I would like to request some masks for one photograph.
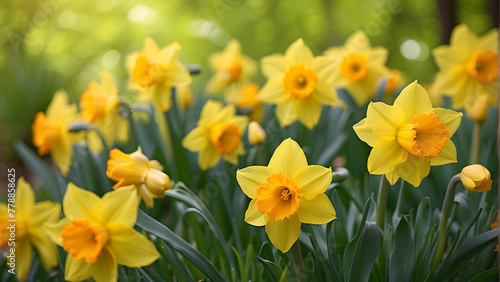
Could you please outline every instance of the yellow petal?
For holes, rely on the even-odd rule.
[[[310,130],[315,127],[319,120],[321,115],[322,107],[320,102],[312,96],[305,99],[294,99],[294,106],[296,114],[301,123],[305,126]]]
[[[251,201],[247,210],[245,213],[245,222],[254,226],[261,226],[265,225],[267,220],[268,220],[268,216],[267,214],[263,214],[258,211],[257,204],[257,200],[255,199]]]
[[[222,103],[212,100],[208,100],[203,107],[200,118],[200,121],[207,121],[207,123],[210,123],[215,117],[215,116],[223,107]]]
[[[372,174],[385,174],[393,171],[395,167],[407,160],[409,154],[405,149],[401,147],[395,138],[391,136],[389,136],[379,139],[379,140],[374,147],[371,152],[368,159],[368,171]]]
[[[205,87],[207,92],[213,94],[221,92],[231,84],[231,81],[227,79],[225,74],[224,72],[221,72],[217,73],[209,79]]]
[[[189,133],[182,141],[182,146],[187,149],[191,151],[196,152],[200,151],[205,147],[207,146],[209,141],[207,137],[208,135],[205,128],[199,127],[198,127],[189,132]]]
[[[168,111],[170,108],[172,103],[171,98],[171,85],[168,85],[170,84],[164,82],[164,83],[160,84],[156,84],[146,90],[152,92],[148,95],[150,95],[151,102],[157,107],[159,111],[164,112]]]
[[[280,54],[273,54],[275,55],[270,55],[265,57],[261,59],[261,66],[263,74],[268,78],[270,78],[274,76],[279,74],[283,74],[286,70],[286,65],[284,56]]]
[[[63,219],[56,223],[48,223],[44,224],[44,231],[50,238],[54,243],[62,247],[62,245],[63,247],[61,234],[64,227],[65,226],[71,224],[71,219],[70,221],[67,217]]]
[[[262,184],[265,183],[267,178],[272,175],[278,173],[274,168],[263,166],[250,166],[245,168],[238,170],[236,176],[238,182],[242,190],[248,197],[253,199],[255,196],[257,188]]]
[[[299,207],[297,213],[299,219],[302,223],[313,224],[325,224],[335,219],[336,217],[336,213],[334,208],[329,198],[324,194],[317,194],[316,197],[310,200],[303,198],[301,198]]]
[[[405,122],[405,112],[398,107],[394,106],[390,106],[384,103],[378,102],[371,102],[368,107],[367,112],[367,117],[365,125],[372,128],[373,134],[379,138],[387,136],[396,136],[398,130]]]
[[[182,64],[177,61],[173,61],[173,62],[169,64],[165,79],[170,86],[181,87],[191,84],[192,80],[191,76],[188,70]]]
[[[299,188],[300,188],[300,192],[305,199],[310,200],[314,199],[317,195],[325,192],[329,186],[332,180],[332,172],[331,168],[326,168],[321,166],[315,165],[309,165],[309,166],[302,168],[298,170],[293,179],[296,183]],[[302,199],[300,203],[302,206]]]
[[[308,166],[307,160],[305,155],[298,143],[290,138],[288,138],[281,143],[276,149],[271,158],[268,166],[275,169],[278,173],[279,171],[289,178],[293,179],[298,170]]]
[[[291,247],[297,240],[300,234],[301,228],[301,223],[296,215],[292,215],[290,218],[286,218],[280,221],[274,221],[270,219],[266,222],[265,229],[272,244],[277,248],[284,253],[288,251]]]
[[[104,247],[97,261],[93,265],[91,270],[92,276],[96,282],[118,281],[118,265],[114,255],[109,249],[109,247]]]
[[[61,208],[60,204],[47,201],[43,201],[45,202],[40,202],[35,205],[34,206],[30,215],[30,219],[29,223],[31,228],[35,227],[40,228],[46,223],[54,223],[58,222],[60,218]]]
[[[427,158],[421,158],[408,154],[408,159],[403,163],[397,166],[396,169],[401,178],[402,178],[406,181],[411,184],[415,187],[419,186],[423,178],[424,178],[429,174],[430,170],[430,166],[431,160]]]
[[[177,42],[173,42],[161,50],[159,52],[159,62],[162,64],[167,65],[171,63],[174,59],[176,55],[176,54],[181,48],[180,44]]]
[[[291,99],[276,105],[277,106],[275,111],[277,119],[281,127],[284,127],[290,125],[296,121],[298,117],[296,111],[294,107],[294,101]]]
[[[200,151],[198,158],[198,163],[200,167],[202,170],[206,170],[214,166],[219,162],[220,158],[220,153],[211,145],[207,145],[204,149]]]
[[[432,52],[435,59],[437,65],[441,71],[445,71],[462,65],[461,68],[465,75],[465,67],[467,62],[471,55],[458,48],[453,46],[448,46],[439,46],[435,48]]]
[[[98,216],[94,216],[99,207],[101,203],[101,199],[95,194],[89,191],[80,188],[69,182],[66,193],[63,200],[63,208],[65,216],[70,220],[85,218],[94,219],[92,220],[98,221]]]
[[[398,107],[404,112],[406,116],[406,121],[404,122],[409,122],[414,116],[427,111],[431,110],[432,104],[429,96],[424,88],[417,83],[415,80],[414,82],[405,87],[401,92],[394,102],[394,106]]]
[[[360,30],[355,32],[346,39],[345,48],[351,52],[361,52],[371,47],[370,41],[366,35],[363,31]]]
[[[101,73],[101,77],[102,85],[106,91],[102,92],[108,95],[117,93],[117,89],[113,79],[111,75],[108,71],[103,71]]]
[[[318,81],[313,96],[322,104],[330,106],[336,106],[340,104],[337,94],[334,88],[330,85],[321,81]]]
[[[451,140],[448,140],[448,141],[443,148],[444,149],[440,152],[438,156],[432,159],[431,160],[431,166],[443,165],[445,164],[452,163],[456,163],[457,161],[457,153],[456,148],[454,144]]]
[[[479,40],[476,34],[471,31],[466,24],[460,24],[453,29],[450,39],[450,44],[453,46],[458,46],[463,49],[467,52],[471,52],[475,51],[475,47],[477,46]]]
[[[128,188],[124,187],[107,193],[103,196],[101,200],[100,213],[100,220],[101,224],[105,224],[109,222],[115,222],[124,224],[125,226],[129,226],[131,227],[135,225],[137,217],[138,202],[137,193],[136,189],[132,187]]]
[[[238,146],[234,151],[227,155],[224,155],[222,156],[226,161],[235,165],[238,164],[239,159],[239,155],[241,155],[245,153],[244,147],[242,142],[240,142]]]
[[[57,142],[58,143],[54,143],[50,153],[54,163],[61,171],[62,175],[67,175],[68,172],[71,166],[72,156],[73,152],[71,146],[68,144],[64,144]]]
[[[36,249],[42,263],[45,269],[48,270],[58,265],[57,248],[53,241],[47,236],[43,233],[39,232],[36,234],[30,234],[30,238],[31,242]]]
[[[386,174],[385,175],[385,176],[391,185],[394,185],[400,177],[397,171],[398,170],[395,170]]]
[[[85,259],[83,258],[77,261],[74,261],[73,257],[69,254],[68,254],[66,259],[65,272],[65,280],[70,281],[81,281],[89,278],[92,277],[92,272],[93,264],[90,264],[86,263]]]
[[[300,38],[290,45],[285,54],[285,58],[293,64],[297,63],[301,63],[305,65],[311,65],[314,59],[314,56],[310,50],[304,43],[302,39],[303,38]]]
[[[385,65],[387,61],[388,54],[388,50],[382,47],[375,47],[371,49],[367,53],[366,57],[368,62],[373,63],[371,64]]]
[[[478,50],[490,50],[494,52],[498,53],[498,29],[495,28],[491,30],[488,33],[481,37],[480,41],[478,45]]]
[[[24,178],[25,177],[20,177],[17,183],[16,192],[16,197],[15,197],[18,214],[20,217],[26,217],[22,215],[30,215],[25,218],[29,218],[32,214],[31,211],[35,203],[35,196],[33,190],[31,186]]]
[[[373,132],[373,131],[372,127],[367,125],[367,119],[365,118],[353,126],[353,128],[355,132],[360,139],[368,144],[369,146],[374,147],[378,139]]]
[[[150,60],[151,59],[155,59],[155,60],[159,58],[160,49],[159,48],[155,41],[152,38],[148,37],[146,39],[145,37],[144,48],[144,52]]]
[[[460,112],[456,112],[452,110],[448,109],[440,108],[435,108],[431,111],[440,116],[440,121],[444,123],[443,124],[449,131],[449,137],[451,138],[459,127],[463,114]]]
[[[107,227],[110,237],[108,244],[109,248],[114,255],[118,264],[130,267],[141,267],[150,265],[160,257],[160,256],[154,244],[143,235],[136,231],[132,228],[119,223],[109,223]]]
[[[314,58],[313,66],[312,68],[318,78],[318,81],[323,83],[330,84],[333,80],[333,74],[338,65],[338,60],[331,57],[317,56],[319,57]],[[318,87],[317,84],[316,87]]]
[[[288,95],[283,86],[283,75],[278,75],[270,78],[264,86],[258,93],[258,99],[263,102],[276,104],[277,103],[282,103],[288,99]]]
[[[16,273],[19,280],[23,281],[26,277],[30,269],[31,264],[33,255],[32,247],[27,237],[16,242],[15,251],[15,259]]]

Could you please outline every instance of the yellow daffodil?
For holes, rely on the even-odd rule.
[[[267,136],[266,133],[262,127],[259,123],[255,121],[251,121],[248,126],[248,135],[249,143],[253,145],[259,145],[265,142]]]
[[[287,252],[300,235],[301,223],[314,224],[325,224],[336,218],[336,213],[329,199],[324,193],[332,181],[332,172],[330,168],[314,165],[308,165],[306,158],[301,148],[296,142],[289,138],[283,141],[275,151],[267,167],[263,166],[251,166],[237,171],[237,180],[244,193],[252,199],[245,215],[245,222],[255,226],[261,226],[265,225],[265,229],[273,245],[283,252]]]
[[[33,247],[35,248],[44,268],[48,270],[58,265],[57,252],[57,248],[45,231],[43,227],[45,223],[56,223],[60,218],[61,208],[59,204],[47,201],[35,203],[35,196],[30,184],[25,181],[24,178],[20,178],[17,183],[15,198],[15,202],[10,203],[11,205],[0,203],[0,248],[6,247],[9,252],[13,248],[15,257],[13,264],[17,278],[21,281],[25,279],[30,269],[33,255]],[[7,264],[11,260],[7,258]]]
[[[287,126],[295,122],[297,119],[309,129],[311,129],[318,123],[321,113],[322,105],[334,106],[339,105],[339,101],[331,83],[331,75],[337,63],[332,58],[322,57],[315,57],[310,50],[304,43],[302,39],[297,39],[287,50],[284,55],[278,54],[272,55],[262,58],[262,72],[269,79],[258,95],[259,100],[265,103],[277,104],[276,109],[276,115],[279,122],[282,127]]]
[[[171,97],[171,88],[186,86],[190,84],[192,80],[188,70],[179,62],[175,58],[176,54],[181,48],[177,41],[160,50],[154,40],[149,37],[145,39],[144,50],[139,52],[134,53],[127,58],[127,65],[131,78],[131,88],[138,91],[142,100],[150,101],[162,112],[168,111],[172,104]]]
[[[485,93],[475,96],[470,96],[468,100],[465,104],[466,113],[470,120],[475,122],[482,123],[486,121],[488,114],[489,108],[491,104],[491,97]]]
[[[388,76],[385,78],[387,79],[386,86],[384,94],[387,96],[392,95],[395,91],[399,89],[399,87],[402,87],[404,83],[404,79],[402,74],[399,70],[395,69],[391,69]]]
[[[163,168],[161,164],[155,160],[150,161],[142,152],[140,148],[132,154],[126,154],[117,149],[110,150],[110,158],[107,163],[107,168],[106,175],[113,180],[118,181],[112,188],[116,189],[133,185],[137,190],[139,201],[142,197],[147,207],[152,208],[154,205],[153,198],[159,198],[163,197],[166,190],[171,188],[171,182],[169,176],[162,172]]]
[[[91,82],[87,90],[82,95],[80,98],[80,106],[81,110],[80,114],[84,121],[95,124],[98,130],[102,132],[108,146],[111,146],[115,141],[123,143],[127,141],[128,139],[129,128],[128,121],[119,114],[118,109],[120,102],[117,92],[116,86],[111,76],[108,72],[104,71],[101,73],[102,85],[100,85],[96,82]],[[94,151],[98,152],[102,149],[102,145],[97,148],[94,147]],[[102,144],[99,142],[94,142],[91,144]]]
[[[237,40],[231,40],[227,45],[223,52],[218,53],[211,55],[209,59],[211,67],[216,71],[215,75],[207,82],[206,89],[208,93],[218,93],[226,89],[231,85],[235,83],[239,83],[248,80],[256,71],[256,62],[252,59],[242,54],[240,44]]]
[[[258,99],[259,86],[254,83],[249,83],[247,84],[239,85],[228,91],[225,98],[225,101],[230,104],[235,104],[242,112],[246,113],[250,120],[260,122],[262,119],[264,111],[264,106],[262,102]]]
[[[462,183],[467,190],[474,192],[481,192],[490,191],[492,182],[490,173],[488,169],[483,166],[478,164],[475,164],[464,167],[460,174],[460,178]]]
[[[492,30],[482,37],[479,37],[470,30],[464,23],[454,28],[450,40],[450,45],[446,45],[438,47],[433,50],[433,54],[439,69],[433,86],[435,91],[444,94],[451,95],[454,108],[463,108],[469,96],[477,96],[481,94],[486,94],[491,97],[492,103],[496,104],[498,84],[497,79],[498,65],[497,61],[498,55],[498,29]]]
[[[63,200],[63,209],[66,217],[57,223],[45,225],[47,231],[54,242],[68,252],[65,269],[65,279],[69,281],[81,281],[91,277],[96,281],[117,281],[118,271],[118,264],[133,268],[147,266],[159,258],[159,254],[153,243],[140,233],[133,229],[137,218],[137,206],[138,200],[135,190],[131,188],[120,189],[107,193],[101,198],[91,192],[81,189],[70,183]]]
[[[229,105],[223,108],[222,103],[208,100],[202,110],[200,119],[198,122],[198,127],[192,130],[182,141],[182,145],[190,151],[199,152],[198,163],[201,169],[205,170],[217,164],[221,157],[233,164],[237,164],[239,155],[244,154],[245,150],[241,141],[241,137],[246,129],[248,122],[248,118],[244,116],[235,116],[236,110],[235,105]]]
[[[71,123],[78,120],[77,110],[77,106],[73,104],[69,105],[67,93],[63,91],[57,91],[45,113],[38,112],[32,125],[33,139],[33,143],[38,149],[38,154],[41,156],[47,154],[49,150],[53,161],[65,176],[70,169],[73,152],[72,145],[82,140],[83,136],[81,133],[69,133]]]
[[[385,65],[388,56],[388,52],[385,48],[379,47],[372,48],[369,39],[362,31],[358,31],[350,36],[343,47],[333,47],[325,51],[326,56],[333,58],[339,62],[333,73],[332,83],[334,87],[347,89],[357,104],[361,106],[373,98],[376,92],[379,81],[384,77],[389,76],[389,70]]]
[[[416,187],[420,185],[422,179],[429,174],[431,165],[441,165],[456,162],[456,147],[450,139],[459,127],[462,114],[444,108],[433,108],[429,97],[425,90],[416,81],[403,89],[392,106],[379,102],[368,104],[367,117],[353,127],[358,137],[373,148],[368,159],[368,169],[371,174],[385,174],[391,184],[395,184],[400,177]]]

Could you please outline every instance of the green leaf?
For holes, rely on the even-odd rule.
[[[469,282],[479,282],[488,281],[488,279],[491,279],[492,282],[494,280],[491,278],[498,277],[499,271],[499,266],[486,270],[480,273],[468,281]]]
[[[147,267],[141,267],[143,268],[138,268],[139,273],[140,271],[141,276],[141,280],[153,282],[162,282],[166,281],[162,278],[156,273]]]
[[[381,241],[380,230],[376,222],[366,222],[363,232],[357,244],[350,271],[349,280],[347,281],[368,281],[371,272],[380,250],[380,245]]]
[[[166,226],[162,224],[147,214],[143,211],[139,209],[138,213],[137,226],[138,226],[146,231],[151,233],[164,240],[169,245],[183,255],[202,271],[209,278],[214,281],[228,281],[228,278],[223,275],[207,258],[178,235],[172,231]]]
[[[267,259],[262,257],[264,253],[264,248],[270,244],[266,242],[262,244],[262,245],[257,258],[262,264],[271,276],[273,280],[273,281],[278,282],[282,274],[282,271],[280,267],[275,263]]]
[[[409,223],[407,217],[403,217],[400,222],[396,229],[395,233],[394,246],[390,257],[389,268],[389,281],[409,281],[414,266],[415,256],[415,244],[413,232]]]

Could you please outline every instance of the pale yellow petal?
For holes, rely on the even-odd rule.
[[[201,127],[198,127],[194,129],[182,140],[182,146],[187,149],[191,151],[196,152],[200,151],[207,146],[209,141],[208,138],[208,133],[206,129]]]
[[[403,163],[397,166],[396,169],[401,178],[402,178],[406,181],[411,184],[415,187],[419,186],[423,178],[424,178],[429,174],[430,170],[430,166],[431,160],[428,158],[421,158],[408,154],[408,159]]]
[[[304,43],[302,39],[303,38],[300,38],[290,45],[290,47],[286,50],[285,55],[286,60],[291,62],[293,64],[297,63],[301,63],[305,65],[311,65],[314,59],[314,56],[311,51]]]
[[[289,178],[293,179],[296,173],[301,169],[308,166],[307,160],[304,153],[298,143],[290,138],[288,138],[281,143],[276,149],[271,158],[269,163],[269,167],[273,168],[277,171],[282,173]]]
[[[67,217],[63,219],[56,223],[47,223],[43,226],[45,234],[47,234],[54,243],[62,247],[62,245],[63,247],[61,234],[64,227],[65,226],[71,224],[71,219],[70,221]]]
[[[100,223],[103,224],[111,223],[112,222],[121,223],[127,226],[131,227],[135,225],[137,217],[138,204],[137,192],[135,188],[131,187],[125,187],[109,192],[104,195],[101,200],[100,213]]]
[[[37,234],[30,234],[30,238],[31,242],[36,249],[42,263],[45,269],[48,270],[58,265],[57,250],[56,244],[49,237],[44,234],[46,233],[37,232]]]
[[[253,199],[255,196],[257,188],[262,184],[265,183],[267,178],[272,175],[278,173],[274,168],[263,166],[250,166],[245,168],[238,170],[236,174],[236,178],[242,190],[248,197]]]
[[[167,65],[173,61],[177,53],[181,48],[180,44],[177,42],[173,42],[161,50],[159,50],[159,63],[166,65]]]
[[[85,259],[83,258],[77,261],[75,261],[71,255],[67,254],[65,269],[65,280],[70,281],[81,281],[89,278],[93,276],[92,275],[93,264],[90,264],[86,263]]]
[[[57,142],[58,143],[54,143],[52,148],[51,149],[50,153],[53,161],[56,166],[60,169],[63,175],[67,175],[71,166],[73,152],[71,146],[68,144],[64,144]]]
[[[192,78],[188,70],[182,64],[177,61],[173,61],[168,65],[168,69],[166,73],[165,80],[168,85],[174,87],[182,87],[191,84],[192,80]]]
[[[116,95],[117,91],[117,89],[113,79],[111,75],[108,71],[102,71],[101,74],[102,87],[106,90],[102,93],[107,94],[107,96],[112,95]]]
[[[269,79],[262,89],[258,92],[258,99],[265,103],[273,103],[271,104],[281,103],[287,100],[289,97],[283,86],[283,75],[277,75]]]
[[[217,149],[215,148],[211,145],[207,145],[204,149],[200,151],[198,158],[198,163],[200,167],[202,170],[206,170],[216,165],[219,161],[221,156]]]
[[[151,92],[149,93],[151,101],[155,107],[157,107],[159,111],[164,112],[168,111],[170,108],[172,103],[171,98],[171,85],[170,85],[166,83],[161,83],[163,84],[156,84],[146,90]]]
[[[365,125],[372,128],[374,135],[380,138],[387,136],[391,136],[395,137],[399,128],[405,124],[405,112],[398,107],[394,106],[390,106],[384,103],[380,102],[371,102],[368,107],[367,112],[367,117]]]
[[[338,65],[338,59],[331,57],[317,56],[319,57],[314,58],[313,66],[312,68],[318,78],[318,82],[330,84],[332,82],[333,78],[333,74]]]
[[[93,265],[91,270],[92,276],[96,282],[118,281],[118,265],[115,257],[113,253],[112,253],[107,246],[102,249],[102,251],[97,261]]]
[[[80,188],[69,182],[66,193],[63,200],[63,208],[65,216],[70,220],[86,218],[92,219],[98,222],[98,218],[97,211],[101,204],[101,199],[95,194],[89,191]]]
[[[159,58],[160,49],[159,48],[155,41],[150,37],[146,37],[144,43],[144,52],[148,58],[148,59],[153,60],[158,60]],[[157,61],[154,63],[158,63]]]
[[[298,117],[294,105],[294,101],[291,99],[276,105],[275,113],[279,123],[281,127],[285,127],[289,125],[290,125],[296,121]]]
[[[368,126],[367,119],[365,118],[353,126],[353,128],[355,132],[360,139],[368,144],[369,146],[374,147],[377,141],[378,141],[378,137],[374,134],[372,126]]]
[[[401,92],[394,102],[394,106],[400,108],[405,113],[406,117],[406,122],[409,122],[414,116],[432,109],[432,104],[429,96],[424,88],[417,83],[415,80],[414,82],[405,87]]]
[[[119,223],[112,223],[107,225],[110,237],[108,244],[108,247],[115,256],[117,263],[128,267],[141,267],[150,265],[160,257],[160,256],[154,244],[143,235],[136,231],[132,228]]]
[[[313,199],[309,199],[301,198],[299,207],[297,211],[297,215],[302,223],[313,224],[325,224],[335,219],[336,217],[336,212],[329,198],[324,194],[317,194]]]
[[[30,228],[41,228],[46,223],[54,223],[58,222],[60,218],[61,208],[60,204],[54,202],[44,201],[40,202],[33,206],[30,216],[29,215],[30,220],[29,222]],[[19,205],[18,208],[20,210]]]
[[[478,50],[490,50],[493,52],[498,53],[498,29],[494,28],[482,37],[481,36],[480,41],[478,45]]]
[[[361,52],[371,47],[370,41],[364,32],[360,30],[358,30],[351,35],[346,39],[345,48],[351,52]]]
[[[398,181],[400,177],[398,172],[396,170],[393,171],[386,174],[385,175],[385,176],[391,185],[393,185]]]
[[[305,99],[294,99],[294,108],[297,116],[301,123],[310,130],[315,127],[318,122],[321,116],[322,108],[321,104],[313,95]]]
[[[227,88],[231,83],[231,81],[227,79],[227,75],[225,75],[225,73],[220,72],[218,73],[217,73],[209,79],[207,83],[205,88],[208,93],[215,94],[220,92]]]
[[[222,103],[217,101],[212,100],[208,100],[203,107],[200,118],[200,120],[199,125],[201,121],[206,121],[208,122],[214,119],[214,118],[217,114],[223,107]]]
[[[286,70],[286,64],[284,56],[280,54],[273,54],[275,55],[270,55],[265,57],[261,59],[261,66],[263,74],[268,78],[270,78],[276,75],[283,74]]]
[[[274,221],[270,219],[266,222],[265,227],[266,232],[272,244],[277,248],[284,253],[288,251],[291,247],[297,240],[300,234],[301,230],[301,223],[297,215],[293,215],[289,218],[279,221]]]
[[[454,144],[451,140],[448,140],[443,149],[439,154],[438,156],[432,159],[431,160],[431,166],[443,165],[445,164],[452,163],[456,163],[457,161],[457,153],[456,148]]]
[[[441,71],[448,71],[452,68],[461,66],[461,70],[465,71],[466,64],[469,58],[470,60],[470,55],[459,48],[453,46],[449,46],[443,45],[445,46],[440,46],[435,48],[432,52],[437,65]]]
[[[474,52],[479,40],[476,34],[471,31],[466,24],[460,24],[454,28],[451,34],[450,41],[450,45],[454,46],[458,46],[463,49],[464,49],[465,52]]]
[[[319,194],[324,193],[330,184],[332,180],[332,172],[331,168],[326,168],[322,166],[314,165],[310,165],[297,171],[293,179],[298,186],[303,197],[302,199],[312,200],[314,198]]]
[[[463,113],[454,111],[449,109],[439,108],[435,108],[431,111],[440,116],[440,119],[443,124],[449,131],[449,137],[451,138],[455,133],[460,125],[461,119],[463,115]]]
[[[31,186],[24,178],[25,177],[20,177],[17,183],[16,190],[15,200],[15,204],[17,207],[18,214],[19,216],[28,218],[32,215],[31,211],[35,203],[35,196],[33,190]]]
[[[261,226],[265,225],[268,218],[267,214],[263,214],[258,211],[257,204],[257,200],[255,199],[250,202],[250,203],[246,212],[245,213],[245,222],[254,226]]]
[[[372,174],[386,174],[392,171],[400,164],[407,160],[409,154],[405,149],[401,147],[395,138],[390,136],[380,138],[372,150],[369,156],[368,161],[368,171]]]
[[[386,48],[380,47],[375,47],[370,50],[371,51],[366,52],[366,59],[371,63],[382,65],[385,65],[387,61],[388,55],[388,51]]]
[[[335,90],[332,86],[326,83],[319,81],[316,85],[315,90],[313,94],[314,97],[322,104],[330,106],[338,106],[340,103],[339,99]]]
[[[31,264],[33,256],[32,246],[30,242],[27,238],[23,238],[25,239],[18,240],[15,246],[15,269],[18,279],[22,281],[25,279],[30,269]]]

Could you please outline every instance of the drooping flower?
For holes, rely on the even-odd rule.
[[[336,66],[336,62],[332,58],[322,57],[315,57],[310,50],[304,43],[302,39],[297,39],[287,50],[284,55],[278,54],[272,55],[262,58],[262,70],[268,81],[258,94],[258,99],[265,103],[276,104],[276,115],[279,122],[282,127],[288,126],[298,120],[310,130],[318,123],[321,113],[322,105],[335,106],[339,105],[339,101],[331,83],[331,79],[332,73]]]
[[[262,102],[258,99],[259,86],[254,83],[249,83],[236,86],[231,89],[227,91],[225,101],[230,104],[235,104],[237,108],[248,116],[251,121],[255,121],[260,122],[262,119],[264,111],[264,106]]]
[[[421,181],[429,174],[431,165],[436,166],[456,162],[456,147],[450,139],[459,127],[462,114],[451,110],[440,108],[433,108],[429,97],[425,90],[415,81],[403,89],[392,106],[379,102],[368,104],[367,117],[353,127],[358,137],[373,148],[368,159],[368,171],[372,174],[385,174],[390,183],[394,184],[400,177],[416,187],[420,185]]]
[[[388,51],[382,47],[376,47],[372,48],[369,39],[362,31],[358,31],[350,36],[343,47],[333,47],[325,51],[325,55],[339,61],[338,65],[333,72],[332,83],[334,87],[347,89],[357,104],[361,106],[373,98],[376,92],[379,81],[384,77],[389,76],[389,70],[385,65],[388,55]]]
[[[110,158],[107,163],[107,168],[106,175],[113,180],[118,181],[113,187],[113,189],[117,189],[125,187],[134,186],[138,193],[139,199],[143,199],[147,207],[151,208],[155,205],[153,199],[164,197],[164,191],[171,188],[171,182],[169,176],[163,172],[162,173],[163,167],[159,162],[155,160],[150,161],[142,152],[140,147],[137,151],[130,154],[126,154],[115,148],[109,154]]]
[[[249,124],[248,129],[248,135],[249,143],[253,145],[259,145],[265,142],[267,136],[266,133],[262,127],[259,123],[255,121],[251,121]]]
[[[497,80],[498,66],[498,29],[492,30],[480,38],[470,30],[464,23],[454,28],[451,35],[450,41],[450,45],[439,46],[432,51],[439,70],[433,85],[434,91],[442,94],[446,94],[452,96],[453,107],[459,109],[463,107],[469,96],[477,96],[483,94],[489,95],[493,104],[496,104],[498,84]]]
[[[245,222],[255,226],[265,226],[266,232],[273,245],[283,252],[287,252],[299,236],[302,223],[313,224],[325,224],[336,218],[336,213],[329,199],[324,193],[332,181],[332,172],[330,168],[314,165],[308,165],[306,158],[301,148],[296,142],[290,138],[283,141],[275,151],[267,167],[263,166],[251,166],[237,171],[237,180],[244,193],[252,199],[245,214]]]
[[[81,189],[70,183],[63,200],[63,209],[66,217],[57,223],[45,225],[47,231],[54,242],[68,252],[65,269],[65,280],[72,281],[81,281],[91,277],[96,281],[118,281],[118,264],[133,268],[147,266],[159,258],[159,254],[153,243],[133,228],[137,219],[137,206],[138,200],[135,190],[131,188],[120,189],[107,193],[101,198],[91,192]]]
[[[256,62],[252,59],[242,54],[240,43],[236,40],[231,40],[227,45],[223,52],[217,53],[210,56],[210,65],[216,72],[213,77],[211,77],[207,83],[206,87],[207,93],[218,93],[226,90],[229,86],[247,81],[256,71]]]
[[[32,125],[33,139],[33,143],[38,149],[38,154],[41,156],[47,154],[49,151],[53,161],[65,176],[70,168],[73,154],[72,145],[83,140],[83,133],[73,133],[69,132],[71,123],[78,120],[77,109],[75,104],[68,105],[68,97],[65,91],[59,91],[55,93],[53,98],[45,113],[39,112],[35,115],[35,119]]]
[[[175,59],[176,54],[181,48],[177,41],[160,50],[154,40],[149,37],[145,39],[144,50],[131,54],[127,59],[127,65],[131,78],[131,88],[138,91],[141,99],[152,102],[161,112],[168,111],[172,104],[171,97],[171,88],[186,86],[190,84],[192,80],[188,69]]]
[[[462,183],[467,190],[474,192],[481,192],[490,191],[492,182],[490,173],[488,169],[481,165],[477,164],[475,164],[464,167],[460,174],[460,178]]]
[[[24,178],[20,178],[17,183],[15,195],[15,202],[9,206],[5,203],[0,203],[0,248],[8,247],[15,250],[15,260],[13,263],[17,277],[21,281],[25,279],[30,269],[33,256],[33,247],[35,248],[44,267],[47,271],[52,268],[58,266],[57,252],[57,248],[45,231],[43,227],[44,223],[56,223],[60,217],[61,208],[59,204],[47,201],[35,203],[35,195],[29,183],[24,180]],[[11,237],[11,232],[14,232],[15,236]],[[10,259],[7,259],[8,264]]]
[[[217,164],[221,157],[233,164],[237,164],[239,155],[244,154],[245,150],[241,141],[241,137],[246,129],[248,122],[248,118],[244,116],[235,116],[236,110],[235,105],[229,105],[223,108],[222,103],[210,100],[208,100],[202,110],[200,119],[197,127],[190,132],[182,141],[182,145],[189,150],[195,152],[199,152],[198,163],[201,169],[205,170]]]
[[[81,110],[80,114],[84,121],[95,124],[97,129],[101,131],[108,146],[110,146],[116,141],[122,143],[128,141],[129,126],[127,120],[121,116],[118,111],[118,108],[121,103],[117,94],[117,88],[111,76],[108,72],[104,71],[101,73],[102,85],[100,85],[95,81],[90,83],[88,89],[84,92],[80,98],[80,106]],[[94,148],[97,152],[101,150],[102,146],[98,148]],[[99,141],[92,144],[101,144]]]

